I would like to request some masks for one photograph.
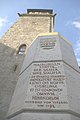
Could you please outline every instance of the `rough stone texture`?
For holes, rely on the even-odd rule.
[[[36,119],[45,120],[80,120],[80,93],[79,95],[80,87],[80,73],[77,62],[75,58],[73,50],[71,44],[62,38],[59,33],[55,32],[53,33],[39,36],[36,39],[33,43],[29,48],[23,63],[21,71],[19,77],[10,106],[8,113],[8,119],[11,120],[38,120]],[[66,54],[69,53],[69,56],[68,54],[66,58]]]
[[[42,16],[40,15],[34,15],[32,16],[31,14],[29,15],[26,14],[26,16],[20,16],[16,23],[14,23],[11,27],[5,34],[1,39],[0,42],[0,120],[5,120],[6,116],[6,114],[8,110],[12,95],[13,95],[14,87],[15,89],[16,84],[19,74],[22,63],[23,60],[25,55],[20,55],[16,54],[18,50],[20,45],[22,44],[26,44],[26,52],[27,50],[27,49],[34,39],[39,33],[42,33],[49,32],[50,26],[50,16],[52,15],[47,15],[46,17],[46,14]],[[53,24],[51,25],[52,29],[53,29]],[[53,17],[51,18],[53,19]],[[53,22],[53,20],[51,21]]]
[[[33,16],[22,16],[24,17],[20,17],[16,23],[8,30],[2,38],[1,41],[2,43],[12,48],[17,49],[18,49],[20,45],[25,43],[27,46],[28,47],[39,33],[44,33],[49,32],[50,26],[50,15],[49,17],[43,16],[44,17],[40,16],[35,16],[37,17]]]

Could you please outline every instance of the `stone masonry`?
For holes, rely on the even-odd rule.
[[[27,13],[23,14],[18,13],[19,17],[19,18],[16,23],[14,23],[11,27],[4,35],[1,39],[0,42],[0,120],[4,120],[6,119],[6,115],[8,110],[12,95],[13,95],[14,89],[16,85],[19,74],[21,67],[22,63],[24,59],[25,54],[21,55],[16,53],[19,49],[20,45],[25,44],[26,44],[26,53],[27,49],[30,45],[36,36],[40,33],[52,32],[54,27],[54,16],[55,16],[52,12],[52,10],[37,10],[29,9]]]

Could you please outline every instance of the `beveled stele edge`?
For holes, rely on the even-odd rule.
[[[32,109],[22,109],[20,110],[15,113],[13,113],[13,114],[8,116],[7,114],[7,119],[9,119],[18,115],[22,113],[51,113],[51,114],[55,113],[59,114],[57,113],[62,114],[71,114],[72,115],[80,118],[80,114],[71,110],[66,109],[68,110],[64,109],[56,110],[49,110],[43,109],[45,110],[34,109],[36,110]]]

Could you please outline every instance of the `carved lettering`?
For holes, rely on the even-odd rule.
[[[43,62],[39,63],[35,63],[33,64],[33,68],[30,78],[28,89],[28,93],[30,94],[26,99],[25,103],[31,106],[31,105],[36,107],[37,109],[37,107],[41,109],[41,108],[46,109],[46,108],[48,109],[52,109],[57,108],[63,104],[64,106],[68,104],[67,98],[62,99],[63,95],[63,93],[66,93],[66,87],[65,89],[66,83],[66,78],[64,74],[64,70],[62,66],[62,62]]]

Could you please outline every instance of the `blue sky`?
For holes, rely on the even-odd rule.
[[[0,0],[0,37],[4,35],[4,34],[10,27],[18,18],[17,12],[18,13],[23,13],[27,12],[27,9],[42,9],[40,8],[47,9],[53,9],[54,12],[58,14],[57,15],[55,19],[55,31],[59,32],[62,35],[69,41],[71,42],[76,56],[77,58],[78,63],[80,66],[80,0],[39,0],[41,1],[35,0],[28,0],[30,1],[26,0]]]

